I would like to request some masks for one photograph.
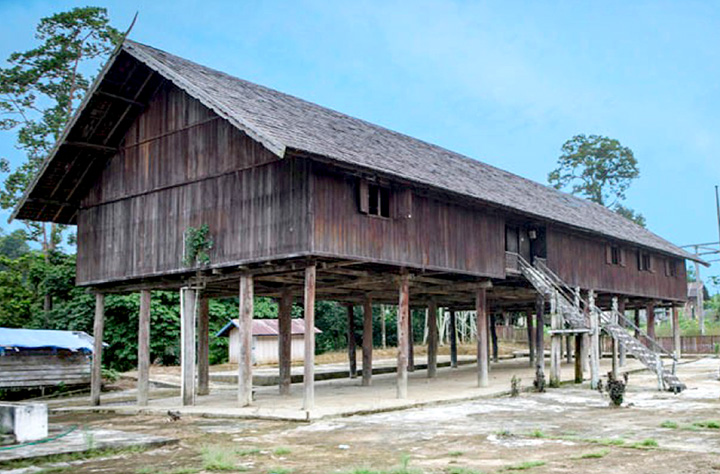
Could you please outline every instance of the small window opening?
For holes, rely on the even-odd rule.
[[[651,255],[645,252],[638,252],[638,269],[641,271],[651,271]]]
[[[678,266],[677,261],[673,260],[669,260],[667,263],[668,263],[668,276],[673,277],[677,277],[678,275]]]
[[[360,210],[364,213],[375,216],[389,218],[390,216],[390,189],[363,181],[361,182],[360,199]]]
[[[615,246],[611,247],[611,263],[614,265],[620,265],[621,263],[621,251],[619,247]]]

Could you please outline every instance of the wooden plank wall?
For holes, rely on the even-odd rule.
[[[397,213],[397,199],[407,199],[406,190],[398,188],[391,191],[391,219],[371,216],[359,212],[357,178],[328,172],[320,165],[313,165],[314,250],[321,253],[337,255],[346,258],[368,259],[398,265],[426,268],[437,268],[485,276],[503,278],[505,274],[504,230],[504,220],[500,217],[471,208],[451,204],[430,197],[412,194],[412,217],[408,219]]]
[[[183,234],[189,226],[197,227],[208,223],[214,244],[210,256],[212,264],[233,263],[268,256],[280,256],[306,250],[308,246],[307,203],[307,164],[302,160],[280,160],[251,139],[222,120],[213,118],[215,114],[174,87],[170,86],[156,97],[128,133],[122,151],[111,160],[85,200],[78,217],[78,285],[127,279],[182,270]]]
[[[606,263],[606,248],[610,241],[592,239],[555,228],[548,228],[547,235],[548,254],[547,265],[571,286],[579,286],[584,289],[593,289],[597,291],[652,298],[675,300],[685,300],[687,292],[686,276],[684,262],[678,259],[678,273],[676,277],[665,276],[665,256],[651,253],[653,272],[639,271],[636,258],[637,248],[629,245],[619,245],[625,252],[626,266],[612,265]]]
[[[44,351],[37,352],[31,351],[16,352],[7,350],[4,355],[0,355],[0,388],[36,387],[64,385],[89,385],[91,373],[90,357],[80,353],[73,353],[61,351],[56,354],[49,354]]]

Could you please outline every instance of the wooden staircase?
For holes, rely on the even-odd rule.
[[[675,374],[676,360],[674,354],[667,352],[655,341],[648,336],[621,313],[615,309],[605,312],[592,303],[581,298],[579,289],[572,289],[538,258],[534,266],[518,255],[518,261],[521,272],[530,283],[542,294],[549,299],[555,297],[557,308],[567,326],[579,332],[587,332],[592,330],[586,315],[586,309],[597,314],[601,329],[620,343],[631,354],[650,370],[657,375],[662,388],[677,393],[687,388]],[[673,361],[671,370],[663,366],[661,355],[669,356]],[[649,346],[628,332],[628,328],[632,329],[646,340]],[[619,324],[622,320],[623,325]]]

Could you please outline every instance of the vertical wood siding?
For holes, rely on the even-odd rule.
[[[189,226],[197,227],[208,224],[214,245],[209,255],[213,264],[231,263],[251,259],[289,254],[307,250],[307,166],[303,160],[280,160],[244,134],[220,119],[213,119],[215,114],[174,87],[169,87],[157,96],[127,134],[123,150],[109,162],[84,202],[78,217],[78,284],[126,279],[183,270],[183,234]]]
[[[404,192],[400,189],[392,189],[391,194],[391,218],[383,218],[362,214],[359,209],[357,178],[325,172],[319,164],[313,167],[314,248],[317,252],[334,254],[342,257],[367,259],[414,267],[440,268],[486,276],[505,277],[504,232],[504,221],[499,217],[474,209],[451,204],[428,197],[412,195],[412,218],[406,218],[397,211],[397,200]]]
[[[548,228],[547,237],[547,265],[570,285],[598,291],[662,299],[685,300],[687,291],[684,261],[677,259],[677,277],[666,276],[665,261],[667,257],[654,253],[650,253],[653,271],[639,271],[636,258],[637,248],[630,245],[618,244],[625,252],[625,266],[607,264],[606,247],[611,242],[604,240],[596,240],[565,232],[556,228]]]

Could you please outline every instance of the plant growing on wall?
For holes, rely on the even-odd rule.
[[[198,228],[192,227],[188,227],[184,234],[184,254],[183,263],[187,266],[202,266],[210,263],[209,251],[213,248],[213,241],[209,236],[209,228],[207,224],[203,224]]]

